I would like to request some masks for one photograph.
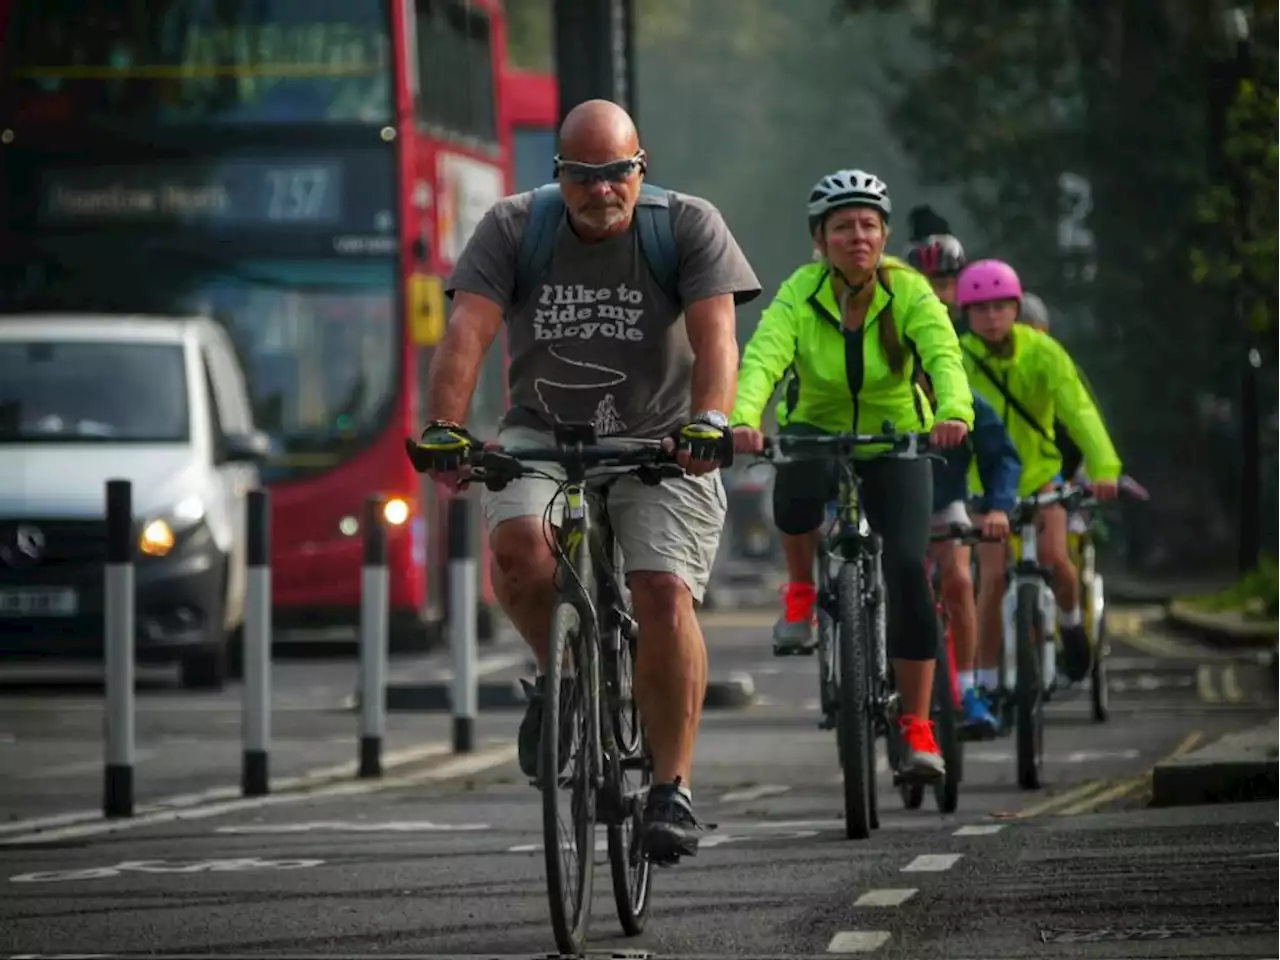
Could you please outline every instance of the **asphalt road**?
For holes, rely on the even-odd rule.
[[[904,811],[884,774],[880,792],[882,828],[867,842],[844,841],[833,734],[816,730],[812,661],[769,657],[767,615],[723,610],[707,618],[713,673],[749,672],[759,697],[755,707],[706,714],[693,783],[699,814],[716,825],[696,859],[657,873],[650,926],[640,938],[623,938],[613,913],[606,866],[597,870],[593,952],[635,951],[658,957],[855,955],[934,958],[1275,957],[1277,937],[1277,803],[1153,810],[1146,806],[1150,767],[1159,760],[1275,714],[1275,680],[1269,670],[1141,629],[1137,617],[1112,652],[1112,721],[1094,725],[1082,696],[1051,705],[1045,789],[1027,793],[1016,788],[1010,741],[969,745],[959,812]],[[515,770],[512,711],[484,715],[478,752],[458,757],[446,753],[447,714],[391,714],[394,748],[436,746],[379,781],[341,781],[244,801],[217,795],[165,807],[163,789],[235,783],[238,759],[236,692],[200,698],[163,688],[140,698],[140,745],[159,743],[152,730],[184,730],[191,739],[138,765],[149,808],[129,822],[71,819],[35,832],[30,817],[96,805],[101,771],[57,774],[59,764],[101,762],[92,694],[0,697],[0,764],[8,823],[0,825],[0,955],[72,953],[110,954],[543,956],[555,950],[546,916],[538,800]],[[298,664],[277,672],[279,699],[298,708],[276,714],[281,767],[301,774],[316,757],[335,764],[353,750],[354,716],[339,705],[351,688],[349,664]]]

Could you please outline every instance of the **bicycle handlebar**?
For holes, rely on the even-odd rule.
[[[638,473],[646,483],[658,483],[661,479],[683,477],[684,471],[675,460],[675,451],[666,449],[660,440],[619,438],[619,444],[567,444],[555,447],[489,448],[479,446],[473,450],[467,462],[470,474],[461,482],[482,481],[491,489],[499,489],[507,483],[531,472],[530,465],[539,463],[580,464],[586,469],[594,467],[631,468],[626,471]]]
[[[829,434],[808,436],[784,434],[773,436],[765,435],[763,450],[757,456],[774,464],[804,460],[848,457],[857,447],[872,446],[886,446],[890,448],[884,455],[906,459],[941,459],[939,454],[930,450],[928,434],[905,433],[893,431],[891,423],[885,423],[883,432],[876,434]],[[807,446],[813,451],[808,457],[801,454]]]
[[[980,527],[956,523],[950,523],[946,529],[931,533],[930,540],[934,542],[954,541],[962,545],[970,546],[983,542],[1000,543],[1006,540],[1002,537],[992,537],[985,535]]]

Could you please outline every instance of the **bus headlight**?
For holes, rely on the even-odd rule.
[[[409,519],[410,511],[409,504],[405,499],[398,497],[392,497],[385,502],[383,510],[384,519],[390,526],[401,526]]]

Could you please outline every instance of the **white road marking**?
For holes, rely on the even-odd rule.
[[[1230,703],[1240,703],[1244,698],[1243,693],[1239,685],[1235,667],[1231,665],[1227,665],[1222,668],[1221,679],[1221,687],[1224,698]]]
[[[963,854],[926,854],[918,856],[906,866],[902,868],[901,872],[939,872],[948,870],[952,867],[962,858]]]
[[[90,760],[76,761],[13,775],[14,780],[31,780],[77,776],[103,769],[104,760],[100,757]],[[157,757],[157,753],[151,750],[138,750],[135,755],[135,765]]]
[[[247,835],[281,835],[317,832],[352,833],[429,833],[482,831],[490,829],[490,825],[485,823],[440,824],[429,821],[404,821],[382,822],[352,821],[313,821],[308,822],[243,824],[218,827],[214,832],[220,834]]]
[[[204,819],[245,810],[322,798],[364,795],[426,782],[445,780],[474,773],[506,763],[515,758],[518,749],[514,743],[500,743],[480,750],[473,754],[459,756],[427,770],[375,780],[341,783],[260,797],[244,798],[183,809],[170,809],[140,814],[128,819],[82,823],[45,831],[12,835],[0,839],[0,845],[37,844],[111,833],[180,820]]]
[[[173,795],[135,808],[135,814],[145,814],[178,808],[185,809],[207,803],[234,799],[242,795],[239,787],[225,786],[188,794]],[[65,826],[99,819],[103,815],[100,809],[77,811],[0,823],[0,836]],[[291,791],[355,776],[357,769],[356,761],[349,761],[341,764],[320,768],[301,775],[271,780],[272,791]],[[445,754],[451,752],[451,746],[441,741],[385,752],[382,761],[384,771]]]
[[[869,891],[858,898],[854,903],[854,907],[891,907],[898,906],[905,902],[918,892],[916,888],[901,888],[899,889],[886,889]]]
[[[1003,830],[1005,826],[1004,824],[977,824],[962,826],[953,832],[952,836],[982,836],[993,835]]]
[[[719,798],[719,802],[724,803],[746,802],[787,793],[791,790],[790,786],[763,784],[756,787],[727,792]]]
[[[843,931],[835,934],[827,948],[827,953],[847,954],[872,952],[887,943],[891,935],[886,931]]]
[[[1209,665],[1202,664],[1197,668],[1196,681],[1197,696],[1203,703],[1214,704],[1220,702],[1221,698],[1213,683],[1212,669]]]
[[[161,860],[123,861],[111,866],[82,869],[41,871],[13,876],[8,879],[14,883],[66,882],[113,878],[127,872],[150,874],[189,874],[203,872],[234,872],[250,870],[286,870],[301,869],[323,865],[326,861],[319,859],[264,860],[257,858],[241,858],[187,862],[173,862]]]

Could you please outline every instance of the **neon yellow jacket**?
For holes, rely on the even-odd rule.
[[[886,419],[899,431],[927,432],[935,420],[928,399],[914,382],[914,373],[920,363],[931,377],[938,404],[937,419],[962,421],[972,429],[974,417],[972,394],[962,366],[957,337],[946,310],[923,276],[895,258],[885,258],[881,265],[889,290],[877,279],[866,319],[858,332],[844,329],[826,262],[816,262],[800,267],[782,284],[744,349],[731,424],[759,428],[763,411],[784,375],[788,382],[776,409],[779,424],[804,423],[832,433],[879,433]],[[901,375],[894,374],[880,344],[877,324],[894,322],[907,357]],[[861,452],[861,456],[875,456],[873,447]]]
[[[1082,451],[1090,477],[1096,480],[1118,480],[1122,465],[1097,409],[1066,350],[1049,335],[1018,323],[1012,327],[1013,350],[1007,358],[994,355],[982,339],[970,331],[960,337],[965,369],[975,390],[991,403],[1001,417],[1023,464],[1019,495],[1028,496],[1051,482],[1063,467],[1059,449],[1019,414],[977,364],[979,359],[1027,411],[1034,416],[1048,437],[1055,437],[1054,420],[1061,419]],[[971,471],[971,487],[981,489],[975,473]]]

